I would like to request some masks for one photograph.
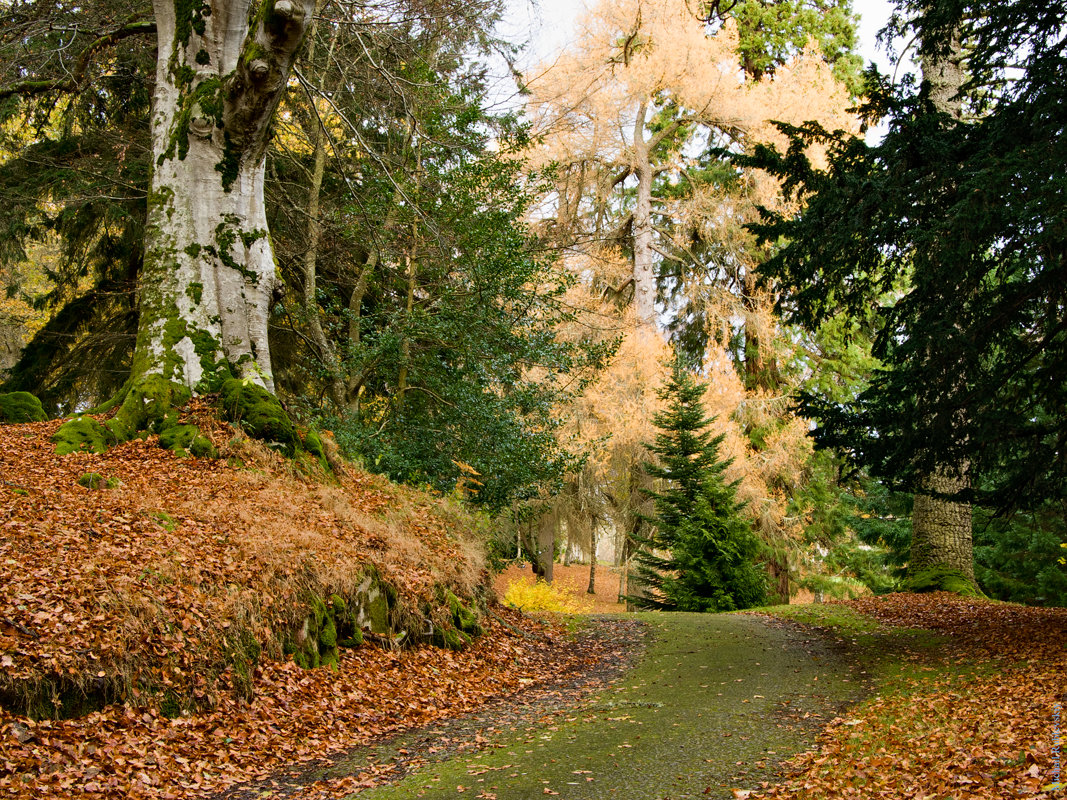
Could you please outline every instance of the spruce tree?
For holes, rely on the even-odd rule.
[[[670,378],[658,395],[668,406],[653,419],[660,432],[649,447],[660,463],[645,463],[647,474],[666,483],[664,490],[648,492],[654,503],[655,515],[647,520],[653,533],[640,539],[635,579],[642,593],[629,599],[644,609],[690,611],[727,611],[761,604],[766,598],[766,578],[756,562],[761,546],[749,523],[739,514],[744,504],[738,502],[734,483],[727,483],[723,473],[730,462],[720,460],[718,453],[723,436],[713,436],[701,401],[705,390],[677,360]]]

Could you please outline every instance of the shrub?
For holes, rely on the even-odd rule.
[[[525,612],[588,613],[592,607],[592,603],[566,587],[550,584],[542,580],[532,581],[527,578],[520,578],[508,584],[504,597],[504,604]]]

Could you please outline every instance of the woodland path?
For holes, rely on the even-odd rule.
[[[745,614],[641,614],[594,617],[578,635],[605,638],[619,642],[619,661],[602,665],[598,682],[546,688],[526,697],[497,703],[478,713],[408,733],[377,747],[355,751],[326,767],[300,776],[298,783],[356,773],[368,763],[401,763],[402,779],[358,794],[361,800],[406,800],[410,798],[481,798],[489,800],[620,798],[627,800],[679,800],[683,798],[733,798],[733,789],[756,788],[761,781],[773,779],[782,761],[810,747],[821,726],[866,694],[866,680],[855,654],[838,642],[789,622]],[[260,793],[255,797],[283,797],[286,791]]]

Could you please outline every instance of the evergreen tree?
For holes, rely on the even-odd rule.
[[[677,360],[670,378],[658,395],[668,406],[653,419],[660,432],[650,448],[661,464],[646,463],[645,470],[650,476],[668,482],[663,492],[648,492],[654,501],[655,515],[647,521],[654,527],[651,535],[640,540],[636,580],[644,591],[630,600],[645,609],[689,611],[727,611],[761,604],[766,598],[766,578],[755,562],[761,547],[748,522],[739,513],[743,505],[736,500],[735,485],[726,482],[723,472],[730,462],[719,460],[718,452],[723,436],[712,436],[701,400],[704,390]]]
[[[921,59],[928,64],[953,58],[954,30],[962,31],[969,77],[945,99],[944,81],[906,81],[896,86],[872,71],[866,107],[869,118],[889,118],[889,133],[875,146],[842,131],[831,133],[813,124],[791,129],[793,144],[785,155],[762,149],[755,158],[737,161],[775,173],[798,201],[796,214],[765,211],[763,223],[752,227],[764,243],[781,246],[762,271],[783,290],[781,307],[791,321],[812,327],[835,317],[867,318],[877,306],[881,315],[873,352],[883,363],[865,390],[849,403],[816,394],[805,397],[803,411],[820,422],[815,441],[844,451],[873,475],[896,487],[982,503],[998,509],[1035,508],[1064,496],[1067,485],[1067,332],[1063,314],[1067,269],[1063,232],[1065,189],[1064,87],[1067,83],[1067,7],[1051,0],[1014,0],[994,6],[933,0],[901,3],[898,25],[919,38]],[[966,479],[943,487],[928,487],[926,478],[949,467]],[[830,163],[822,170],[803,155],[813,141],[826,146]]]

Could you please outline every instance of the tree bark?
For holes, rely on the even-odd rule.
[[[971,504],[952,500],[951,496],[967,488],[970,483],[966,477],[967,464],[937,467],[921,481],[923,490],[915,495],[912,517],[912,538],[907,575],[913,577],[930,568],[942,568],[959,572],[974,584],[973,548]],[[967,78],[962,65],[963,52],[958,34],[953,34],[947,53],[941,56],[923,55],[921,61],[924,79],[928,84],[929,98],[935,109],[958,121],[963,114],[962,88]],[[964,426],[967,420],[961,419],[957,423]]]
[[[241,376],[273,390],[267,332],[269,302],[277,281],[263,198],[264,168],[271,118],[285,88],[295,52],[313,15],[313,2],[301,0],[153,0],[158,32],[157,78],[152,117],[153,169],[148,205],[144,267],[138,293],[140,320],[133,365],[133,377],[155,374],[193,389],[224,361]]]
[[[969,503],[955,502],[947,497],[967,487],[967,480],[942,471],[926,477],[924,487],[929,493],[916,493],[912,516],[912,541],[909,562],[909,574],[914,575],[932,567],[942,567],[960,572],[973,582],[974,576],[971,507]]]
[[[537,558],[539,570],[535,570],[540,577],[548,583],[552,583],[554,570],[555,545],[558,521],[558,514],[556,510],[552,509],[538,520],[537,543]]]
[[[590,540],[591,544],[590,561],[589,578],[587,590],[587,594],[596,595],[595,583],[597,560],[597,537],[596,522],[595,519],[590,531]]]
[[[639,108],[633,132],[634,170],[638,183],[636,201],[633,214],[634,253],[633,257],[634,305],[639,324],[655,327],[656,322],[655,309],[656,289],[653,268],[652,221],[652,190],[653,172],[649,144],[645,138],[645,130],[647,111],[646,103],[642,102]]]

